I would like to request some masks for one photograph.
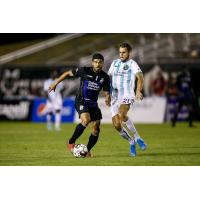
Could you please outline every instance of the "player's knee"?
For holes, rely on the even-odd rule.
[[[100,128],[98,127],[94,127],[93,130],[93,135],[98,136],[100,132]]]
[[[82,119],[82,123],[85,127],[86,126],[90,123],[90,119],[88,118],[84,118],[86,119]]]
[[[120,113],[120,117],[121,121],[126,122],[128,119],[127,115],[124,113]]]
[[[121,130],[121,125],[120,121],[114,121],[113,124],[116,130],[119,131]]]
[[[48,112],[50,113],[46,113],[49,115],[53,115],[53,112]]]
[[[60,109],[56,109],[56,113],[60,113],[61,110]]]

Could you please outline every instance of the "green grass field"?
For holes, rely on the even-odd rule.
[[[94,158],[74,158],[66,149],[66,139],[69,139],[74,129],[75,124],[62,124],[62,131],[58,133],[54,131],[48,132],[45,124],[40,124],[24,122],[0,122],[0,165],[3,166],[154,166],[200,166],[200,132],[199,130],[200,124],[196,122],[196,128],[189,128],[187,123],[178,123],[176,128],[171,128],[169,124],[155,125],[146,125],[138,124],[136,126],[140,134],[148,145],[148,149],[143,152],[137,148],[137,157],[129,157],[129,145],[126,140],[120,137],[111,125],[107,125],[103,124],[101,128],[101,134],[98,142],[93,150]],[[90,128],[87,128],[84,133],[76,143],[81,143],[86,144],[90,133]]]

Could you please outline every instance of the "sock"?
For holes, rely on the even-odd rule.
[[[140,137],[132,121],[128,118],[129,119],[125,122],[123,123],[126,124],[126,125],[130,131],[134,136],[136,140],[140,138]]]
[[[55,118],[55,128],[58,129],[60,128],[61,114],[60,112],[57,113],[56,111]]]
[[[75,142],[81,135],[85,129],[87,127],[83,126],[80,122],[76,127],[76,128],[72,136],[69,141],[69,144],[75,143]]]
[[[50,129],[52,128],[51,119],[52,115],[53,114],[49,113],[47,115],[47,128]]]
[[[97,142],[98,140],[99,135],[95,136],[96,135],[91,134],[89,138],[88,145],[87,143],[88,152],[92,149]]]
[[[134,143],[134,139],[131,138],[131,137],[125,129],[126,128],[122,128],[122,129],[119,133],[124,139],[128,140],[130,144]]]

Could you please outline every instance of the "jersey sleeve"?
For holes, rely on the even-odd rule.
[[[49,87],[49,85],[47,79],[44,83],[44,88],[43,86],[44,91],[48,91]]]
[[[136,62],[133,62],[132,65],[133,73],[136,74],[143,71],[141,69]]]
[[[81,77],[83,75],[84,69],[83,67],[79,68],[76,68],[72,70],[72,72],[75,78],[76,77]]]
[[[109,69],[108,74],[110,76],[112,76],[114,67],[114,61],[113,61]]]
[[[108,91],[110,94],[110,89],[111,91],[110,86],[110,79],[108,75],[107,76],[106,74],[105,79],[103,86],[103,91]]]
[[[57,86],[57,88],[61,91],[63,88],[63,82],[60,82]]]

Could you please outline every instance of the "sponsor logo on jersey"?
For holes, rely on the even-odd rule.
[[[87,88],[91,90],[96,90],[97,92],[100,88],[100,85],[97,83],[90,81],[88,81],[88,87]]]
[[[128,65],[124,65],[123,69],[126,70],[130,67]]]

